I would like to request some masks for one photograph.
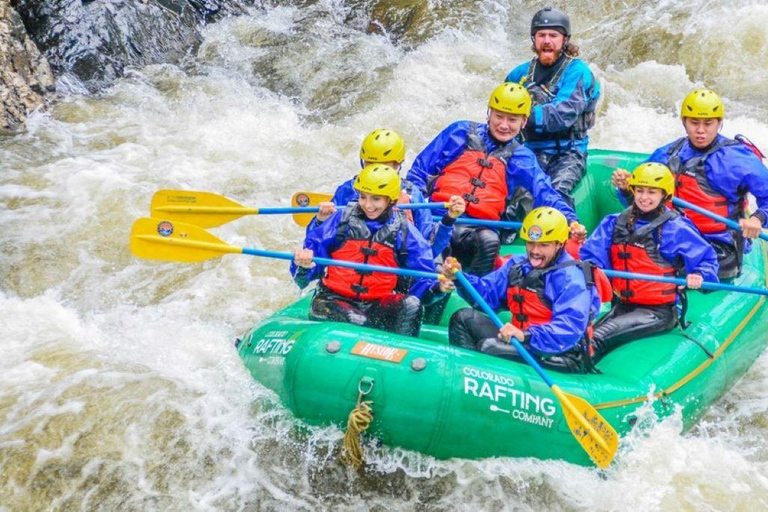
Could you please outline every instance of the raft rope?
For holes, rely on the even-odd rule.
[[[340,459],[343,463],[356,469],[360,468],[364,461],[364,455],[362,447],[360,443],[360,435],[368,429],[373,419],[373,413],[371,407],[374,401],[370,400],[364,401],[363,398],[370,393],[373,387],[373,380],[364,378],[360,382],[358,388],[359,392],[357,404],[353,410],[349,414],[343,445],[340,455]],[[368,384],[367,390],[363,390],[363,386],[364,382]]]

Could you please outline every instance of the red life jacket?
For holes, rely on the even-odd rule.
[[[337,228],[335,248],[330,255],[333,259],[398,268],[398,255],[402,261],[407,255],[407,221],[402,210],[392,210],[392,214],[396,216],[395,220],[383,226],[372,234],[365,221],[365,215],[357,203],[347,207]],[[325,287],[342,296],[358,300],[380,299],[393,294],[399,280],[396,275],[379,272],[372,272],[340,267],[327,267],[325,276],[322,281]],[[396,253],[395,248],[398,235],[402,236],[400,254]]]
[[[630,231],[629,222],[630,207],[622,212],[617,218],[612,237],[612,244],[610,250],[611,264],[614,269],[627,272],[641,273],[674,278],[678,269],[682,268],[682,263],[672,264],[661,256],[659,246],[653,235],[655,230],[669,220],[675,218],[679,215],[676,211],[668,210],[662,213],[654,220],[638,229]],[[676,301],[677,288],[674,284],[619,278],[612,278],[611,283],[620,300],[626,303],[644,305],[656,305],[671,304]]]
[[[523,275],[523,261],[511,266],[508,276],[507,299],[508,308],[512,314],[511,323],[520,329],[525,330],[532,325],[543,325],[552,321],[552,303],[545,295],[545,275],[553,271],[571,266],[578,266],[584,273],[588,291],[594,284],[591,264],[574,260],[570,260],[565,262],[542,269],[531,269],[527,274]]]
[[[448,202],[453,195],[461,195],[467,203],[466,213],[471,217],[486,219],[499,220],[506,206],[505,202],[508,195],[508,189],[506,177],[508,161],[516,149],[518,144],[514,141],[489,153],[481,136],[476,133],[477,123],[471,122],[469,128],[466,146],[461,155],[443,169],[428,188],[432,201]]]
[[[700,156],[693,157],[683,163],[679,154],[687,138],[683,137],[671,146],[667,153],[669,157],[668,166],[676,177],[675,188],[675,196],[723,217],[729,218],[737,222],[743,217],[747,204],[746,194],[741,192],[739,201],[732,203],[724,196],[713,188],[706,177],[705,162],[709,156],[724,147],[739,144],[739,142],[724,138]],[[684,209],[683,214],[690,219],[703,234],[711,234],[724,232],[727,228],[724,224],[691,210]],[[731,210],[729,214],[729,205]]]

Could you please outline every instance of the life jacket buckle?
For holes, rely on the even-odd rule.
[[[368,287],[358,284],[355,284],[351,285],[351,290],[358,294],[362,294],[368,292]]]
[[[620,251],[617,255],[619,259],[623,259],[627,260],[631,258],[631,254],[630,252],[626,252]]]
[[[469,203],[477,204],[480,202],[478,198],[474,195],[468,193],[463,195],[463,198]]]
[[[475,187],[484,188],[486,187],[486,182],[485,182],[478,178],[474,177],[469,180],[471,184],[475,186]]]
[[[377,255],[379,251],[377,249],[370,247],[361,247],[360,252],[361,250],[361,253],[367,256],[373,256]]]
[[[482,167],[487,168],[491,168],[493,167],[492,163],[488,160],[484,158],[478,158],[477,163]]]
[[[516,313],[515,315],[515,319],[520,322],[527,322],[529,318],[527,315],[520,313]]]
[[[524,296],[521,294],[513,294],[513,296],[512,297],[515,302],[522,303],[524,302]]]
[[[634,296],[634,292],[633,290],[625,289],[620,292],[620,296],[624,298],[629,298]]]

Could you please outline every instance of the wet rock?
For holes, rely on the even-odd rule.
[[[224,16],[245,13],[245,3],[231,0],[117,0],[104,1],[84,0],[12,0],[29,34],[46,56],[61,85],[71,89],[84,89],[93,92],[107,86],[123,74],[126,66],[140,67],[160,63],[180,63],[186,56],[194,55],[202,39],[201,30],[205,23],[217,20]]]
[[[407,46],[418,46],[440,31],[450,26],[459,26],[483,14],[482,4],[473,0],[453,0],[449,2],[435,2],[431,0],[352,0],[347,3],[350,7],[350,19],[363,15],[368,20],[366,32],[387,35],[393,42]]]
[[[142,66],[163,62],[178,62],[186,55],[196,49],[201,40],[197,25],[196,13],[187,3],[173,0],[148,1],[132,0],[93,1],[85,0],[16,0],[16,7],[30,35],[44,53],[60,83],[81,85],[92,92],[104,87],[123,74],[125,66]]]
[[[20,16],[9,4],[7,0],[0,0],[0,133],[8,133],[23,129],[25,120],[28,113],[43,105],[55,95],[54,79],[47,61],[26,33]]]

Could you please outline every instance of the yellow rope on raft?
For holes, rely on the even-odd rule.
[[[370,424],[373,420],[373,413],[371,407],[373,401],[362,401],[364,393],[360,392],[356,406],[349,414],[344,440],[344,444],[341,451],[340,460],[344,463],[357,469],[361,467],[364,461],[364,455],[360,441],[360,435],[369,428]]]

